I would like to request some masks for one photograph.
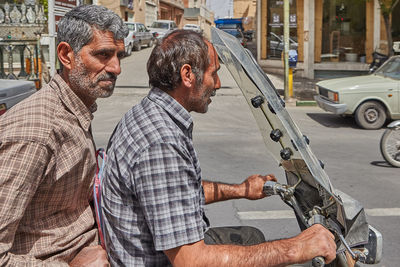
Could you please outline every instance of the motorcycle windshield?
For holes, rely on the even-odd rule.
[[[252,54],[239,43],[236,38],[216,28],[211,28],[212,41],[221,61],[228,69],[238,85],[247,101],[258,125],[264,141],[268,150],[284,169],[287,177],[288,185],[296,187],[295,195],[304,216],[315,206],[333,206],[327,210],[343,228],[346,239],[352,245],[364,243],[368,240],[368,229],[363,208],[357,201],[345,195],[337,194],[334,189],[327,174],[324,170],[321,163],[312,152],[308,144],[308,138],[303,136],[285,108],[284,102],[278,94],[274,86],[267,76],[257,63]]]
[[[273,84],[256,62],[249,51],[245,50],[241,44],[237,42],[236,38],[217,29],[212,28],[212,42],[218,53],[222,61],[227,67],[236,81],[243,93],[256,96],[259,95],[264,95],[266,99],[263,105],[267,105],[265,117],[274,119],[269,117],[276,117],[281,122],[271,126],[271,130],[276,129],[278,125],[282,127],[281,131],[284,138],[286,132],[292,144],[287,144],[292,153],[291,159],[303,159],[316,182],[324,188],[331,196],[336,198],[333,188],[329,179],[318,160],[311,151],[303,136],[285,108]],[[279,151],[285,148],[281,142],[276,142],[272,143],[265,139],[268,150],[273,151],[277,150],[276,148],[271,150],[270,148],[277,145]],[[281,153],[272,153],[275,158]],[[254,91],[254,85],[260,92],[260,93]],[[275,113],[274,115],[268,106],[269,104]],[[246,75],[250,81],[244,80]],[[279,155],[277,161],[281,161]],[[253,86],[248,82],[253,82]],[[261,130],[265,132],[266,128]],[[274,124],[271,120],[270,124]]]

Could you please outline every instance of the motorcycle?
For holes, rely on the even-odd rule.
[[[221,61],[227,68],[238,85],[244,96],[258,125],[264,141],[270,153],[284,170],[287,184],[282,184],[271,181],[266,182],[263,188],[266,195],[278,195],[294,212],[301,230],[305,229],[314,224],[321,224],[334,234],[337,247],[337,256],[335,261],[326,266],[323,257],[315,257],[312,262],[314,267],[330,266],[335,267],[353,267],[357,261],[368,264],[379,263],[382,256],[383,240],[380,232],[368,224],[364,209],[359,202],[342,192],[334,188],[327,174],[324,170],[324,164],[313,154],[309,145],[310,141],[307,137],[303,135],[285,108],[285,103],[280,97],[275,87],[249,51],[240,44],[235,37],[215,28],[211,28],[211,39]]]
[[[399,167],[400,169],[400,120],[396,120],[398,121],[394,121],[387,126],[387,128],[383,134],[380,141],[380,150],[383,157],[388,163],[395,167]]]

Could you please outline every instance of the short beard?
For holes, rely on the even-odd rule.
[[[106,72],[102,73],[98,76],[94,82],[90,80],[89,73],[85,65],[82,61],[79,55],[76,57],[76,61],[77,65],[76,68],[72,69],[69,74],[69,80],[71,87],[71,89],[79,95],[96,100],[98,98],[105,98],[111,96],[113,92],[115,85],[116,78],[117,78],[115,74]],[[103,80],[109,80],[114,78],[114,82],[110,85],[105,87],[99,87],[99,82]]]

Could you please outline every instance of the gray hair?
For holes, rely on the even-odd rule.
[[[112,32],[116,40],[123,40],[128,34],[128,29],[119,16],[112,11],[102,6],[92,5],[82,5],[74,8],[65,14],[65,16],[59,21],[57,34],[58,40],[58,44],[61,42],[65,42],[69,44],[73,50],[75,54],[79,52],[81,48],[91,42],[93,37],[93,27],[101,31],[108,31]]]
[[[149,84],[154,87],[157,87],[163,90],[174,90],[181,82],[180,69],[185,64],[189,64],[196,77],[196,85],[200,86],[202,83],[205,70],[210,66],[208,51],[208,47],[204,39],[200,34],[190,30],[175,30],[163,38],[160,44],[157,44],[153,50],[147,63],[147,70],[149,77]]]

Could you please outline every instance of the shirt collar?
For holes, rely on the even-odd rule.
[[[190,137],[193,129],[193,121],[191,116],[189,112],[172,97],[168,94],[162,90],[158,88],[152,88],[149,93],[148,96],[149,99],[157,104],[165,110],[174,120],[179,122],[186,130],[189,133]]]
[[[76,95],[59,74],[55,74],[55,75],[50,82],[49,86],[55,90],[57,94],[60,99],[64,104],[68,110],[75,115],[79,122],[81,126],[85,131],[89,130],[91,122],[93,118],[93,115],[89,108],[87,108],[80,98]]]

